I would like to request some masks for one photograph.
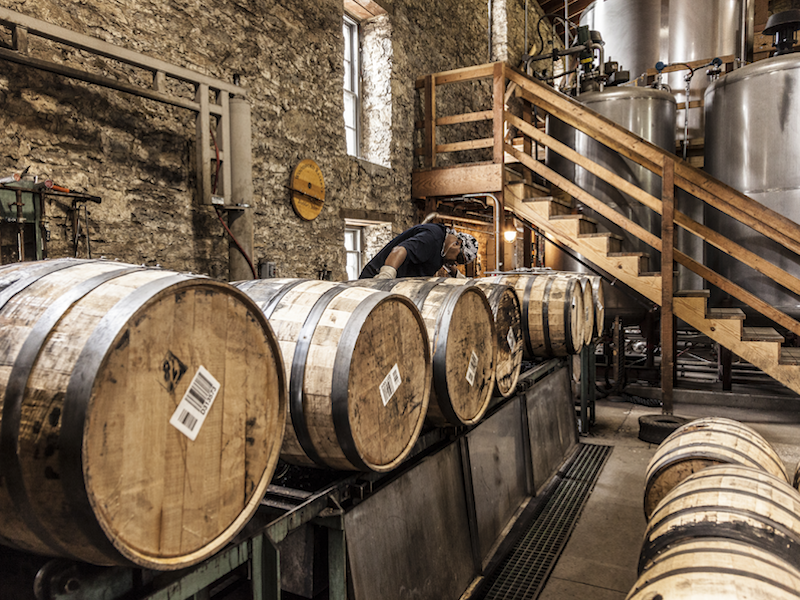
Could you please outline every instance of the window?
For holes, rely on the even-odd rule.
[[[363,268],[362,261],[362,229],[359,227],[345,227],[346,272],[348,276],[348,280],[354,280],[358,278]]]
[[[359,59],[359,24],[345,15],[343,24],[344,42],[344,115],[347,153],[354,156],[359,156],[359,116],[360,112]]]

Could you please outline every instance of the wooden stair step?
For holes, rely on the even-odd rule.
[[[779,364],[786,365],[800,365],[800,348],[793,348],[781,348],[780,356],[779,360]]]
[[[598,224],[596,220],[581,214],[565,214],[563,215],[555,215],[550,217],[550,220],[570,220],[570,219],[582,221],[594,224]]]
[[[740,308],[709,308],[706,312],[706,318],[710,319],[725,320],[723,319],[741,320],[745,320],[745,314]]]
[[[697,297],[710,298],[710,290],[679,290],[674,293],[674,297]]]
[[[661,275],[661,271],[651,271],[649,272],[642,272],[638,275],[641,277],[660,277]],[[673,276],[677,277],[678,275],[678,271],[674,271]]]
[[[589,233],[579,234],[578,238],[596,238],[605,237],[611,239],[622,241],[623,240],[622,236],[617,235],[610,232],[595,232]]]
[[[781,343],[785,341],[784,337],[772,327],[743,327],[742,341],[776,342]]]
[[[526,197],[521,199],[521,202],[526,203],[545,201],[556,202],[555,198],[552,196],[543,196],[541,197]]]
[[[609,257],[617,258],[618,257],[648,257],[649,259],[650,254],[643,252],[611,252],[606,255]]]
[[[615,252],[621,250],[622,240],[622,236],[608,232],[594,232],[592,233],[582,233],[578,235],[578,239],[584,239],[584,243],[594,248],[601,253]]]

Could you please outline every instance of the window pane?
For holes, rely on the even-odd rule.
[[[356,128],[356,100],[353,94],[345,91],[344,98],[344,118],[346,127],[351,128]]]
[[[347,153],[354,156],[357,156],[358,150],[356,133],[355,129],[347,128],[346,133]]]
[[[358,279],[361,270],[360,265],[360,254],[353,252],[347,252],[347,262],[346,269],[349,280],[353,280]]]
[[[354,91],[353,87],[352,68],[352,63],[348,61],[344,61],[344,86],[345,90],[350,91]]]
[[[352,251],[357,250],[355,243],[356,236],[354,230],[345,230],[345,247],[347,251]]]
[[[352,54],[351,50],[352,46],[352,28],[346,23],[343,24],[344,44],[344,57],[346,61],[350,61],[352,58]]]

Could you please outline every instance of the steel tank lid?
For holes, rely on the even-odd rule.
[[[800,52],[772,57],[749,64],[724,75],[712,83],[706,88],[705,97],[718,88],[739,83],[747,79],[766,75],[773,72],[782,71],[800,68]]]
[[[664,100],[672,103],[677,104],[676,100],[673,94],[665,90],[660,90],[648,87],[627,86],[606,88],[602,91],[592,91],[583,93],[578,96],[577,100],[585,104],[601,101],[611,100],[634,99],[641,99]]]

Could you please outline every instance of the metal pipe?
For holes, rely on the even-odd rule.
[[[524,11],[524,47],[526,54],[531,50],[528,44],[528,7],[529,5],[528,0],[525,0]]]
[[[740,25],[738,51],[738,63],[737,68],[747,65],[747,35],[750,6],[753,0],[742,0],[741,3]]]
[[[478,193],[476,194],[466,194],[461,197],[466,198],[491,198],[493,202],[493,206],[495,230],[495,242],[496,262],[498,269],[501,264],[500,245],[500,219],[499,210],[500,208],[498,198],[492,194],[486,193]]]
[[[568,0],[564,0],[564,46],[566,49],[569,45],[568,40],[568,24],[569,20],[568,7]]]
[[[488,0],[488,48],[489,62],[492,62],[492,28],[493,24],[492,13],[492,0]]]
[[[228,221],[231,232],[248,256],[244,256],[234,244],[229,244],[229,281],[249,280],[254,277],[251,266],[254,256],[254,232],[252,208],[253,196],[251,139],[251,113],[249,103],[245,97],[235,96],[230,100],[230,127],[231,147],[226,150],[231,166],[231,197],[234,210],[228,210]]]

